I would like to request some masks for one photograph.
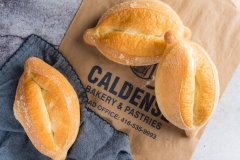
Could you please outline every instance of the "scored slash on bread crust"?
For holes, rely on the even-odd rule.
[[[216,67],[204,49],[196,43],[183,39],[173,31],[167,31],[164,37],[168,45],[158,67],[155,82],[155,91],[159,107],[165,117],[172,123],[178,127],[185,130],[188,137],[192,137],[196,135],[200,128],[208,121],[214,110],[218,102],[219,96],[219,81]]]
[[[89,29],[84,33],[84,41],[88,44],[96,46],[101,53],[111,60],[121,64],[128,65],[133,65],[138,66],[154,64],[159,62],[161,57],[164,52],[166,45],[163,38],[164,33],[169,30],[174,30],[182,37],[189,39],[191,35],[191,31],[186,27],[182,23],[180,19],[176,13],[166,4],[162,2],[158,1],[143,0],[141,1],[134,1],[122,3],[113,7],[103,14],[95,28]]]
[[[72,146],[77,136],[80,123],[80,110],[78,98],[76,93],[71,85],[63,75],[51,66],[39,59],[34,57],[26,59],[24,66],[24,72],[19,81],[16,93],[14,105],[14,114],[17,120],[20,122],[34,146],[43,154],[56,160],[65,159],[67,154],[68,149]]]

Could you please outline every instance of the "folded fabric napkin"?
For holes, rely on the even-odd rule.
[[[0,70],[0,160],[48,160],[49,158],[39,152],[33,145],[29,139],[20,123],[15,118],[13,112],[13,105],[18,81],[23,72],[25,60],[29,57],[37,57],[43,60],[47,63],[55,68],[65,76],[74,88],[78,96],[81,108],[81,122],[78,136],[75,142],[68,152],[67,160],[113,160],[117,159],[122,160],[133,160],[130,151],[129,139],[128,135],[122,132],[115,130],[112,126],[89,109],[86,108],[87,100],[87,95],[79,78],[71,66],[63,56],[51,45],[40,37],[34,35],[30,35],[12,57],[4,64]]]

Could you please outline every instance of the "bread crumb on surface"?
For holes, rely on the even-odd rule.
[[[16,102],[16,103],[19,108],[20,104],[19,100],[16,101]]]
[[[119,57],[119,59],[125,58],[124,57],[124,55],[122,53]]]
[[[130,8],[134,8],[136,5],[136,3],[131,3],[130,6]]]

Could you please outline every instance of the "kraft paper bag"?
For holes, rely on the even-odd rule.
[[[113,6],[120,3],[125,2],[125,0],[84,0],[66,34],[59,48],[59,50],[71,64],[79,76],[87,92],[89,99],[87,107],[95,112],[111,124],[115,128],[128,134],[129,136],[132,155],[136,160],[151,160],[155,159],[168,160],[190,160],[193,153],[203,132],[205,127],[201,129],[197,136],[193,138],[186,137],[184,130],[179,129],[173,125],[163,116],[158,108],[154,91],[154,80],[158,64],[147,66],[127,66],[121,65],[109,60],[100,53],[96,47],[88,45],[83,41],[83,35],[86,30],[95,26],[103,13]],[[240,61],[240,34],[239,30],[240,22],[240,15],[239,10],[232,5],[227,0],[223,1],[219,0],[203,0],[199,1],[193,0],[162,0],[175,10],[182,20],[185,26],[191,29],[192,33],[191,40],[201,45],[206,50],[218,69],[220,84],[220,96],[222,95]]]

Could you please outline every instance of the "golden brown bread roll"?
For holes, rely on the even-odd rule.
[[[34,146],[43,154],[57,160],[61,160],[66,158],[67,152],[74,142],[78,133],[80,122],[80,110],[78,98],[72,86],[63,75],[51,66],[39,59],[34,57],[26,59],[24,66],[24,72],[19,81],[16,93],[14,105],[14,114],[17,120],[20,122]]]
[[[183,24],[178,16],[175,11],[171,9],[168,5],[162,2],[158,1],[146,0],[140,1],[132,1],[119,4],[108,10],[100,19],[96,27],[88,30],[84,33],[84,41],[88,44],[96,46],[101,53],[111,60],[121,64],[128,65],[133,65],[138,66],[154,64],[159,62],[161,57],[164,52],[166,45],[163,38],[164,33],[169,30],[174,30],[182,37],[189,39],[191,35],[191,31],[186,27]]]
[[[172,123],[178,127],[185,130],[188,137],[192,137],[196,135],[200,128],[208,121],[214,110],[218,102],[219,96],[219,81],[216,67],[204,49],[196,43],[182,39],[173,31],[167,31],[164,38],[168,45],[158,67],[155,82],[155,91],[158,104],[163,115]]]

